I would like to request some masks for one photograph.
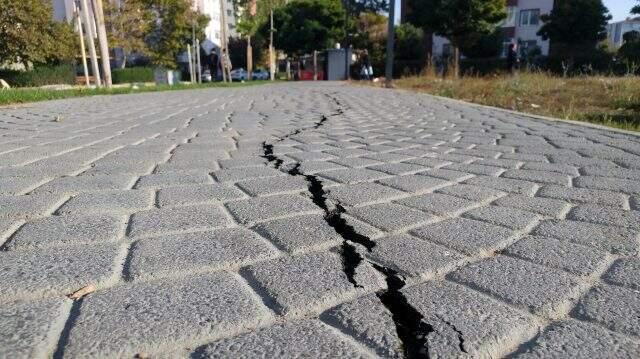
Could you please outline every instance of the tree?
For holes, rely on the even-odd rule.
[[[411,10],[407,16],[409,22],[424,29],[428,33],[434,33],[449,39],[454,47],[454,72],[457,77],[458,71],[459,49],[472,47],[483,35],[488,35],[494,31],[498,23],[506,17],[506,0],[408,0],[407,7]]]
[[[295,0],[274,11],[274,25],[276,32],[274,37],[275,47],[282,50],[291,55],[301,55],[310,53],[317,50],[333,47],[335,43],[344,37],[344,10],[340,0]],[[262,32],[268,31],[268,22],[262,26]]]
[[[388,11],[389,4],[389,0],[346,0],[346,4],[350,16],[359,17],[363,13],[367,12],[374,13],[384,12]]]
[[[637,14],[640,15],[640,4],[635,6],[631,9],[631,13],[633,14]],[[640,3],[640,0],[638,0],[639,1]]]
[[[186,45],[192,43],[192,26],[195,30],[196,38],[202,41],[205,37],[204,30],[209,22],[209,17],[201,14],[192,9],[190,0],[144,0],[144,4],[153,16],[153,20],[146,41],[152,61],[155,65],[173,69],[177,68],[176,59],[181,52],[185,51]]]
[[[397,62],[404,65],[403,71],[404,73],[404,69],[416,69],[416,65],[421,62],[425,56],[424,37],[425,35],[423,30],[409,23],[405,23],[395,27],[395,35],[396,39],[395,44],[395,53],[394,57]]]
[[[497,57],[500,55],[503,48],[504,36],[502,29],[497,27],[494,31],[488,34],[481,34],[477,36],[477,40],[475,43],[469,44],[461,48],[461,52],[467,57],[473,59],[488,58]]]
[[[640,32],[636,31],[630,31],[623,35],[624,42],[618,51],[620,58],[628,65],[640,66]]]
[[[599,42],[606,38],[606,26],[611,17],[607,8],[603,5],[602,0],[557,0],[551,14],[540,16],[544,24],[537,34],[545,40],[551,40],[552,46],[552,56],[567,58],[571,63],[576,56],[583,56],[594,50]]]
[[[105,21],[109,42],[112,47],[117,47],[122,48],[124,55],[122,65],[123,69],[126,65],[127,54],[135,53],[145,54],[148,50],[145,40],[151,28],[151,22],[153,18],[151,11],[145,5],[144,0],[120,0],[119,3],[108,1],[104,3]]]
[[[21,63],[27,67],[31,64],[36,64],[67,61],[75,58],[76,38],[71,25],[54,21],[51,2],[46,0],[0,0],[0,59],[0,63]]]

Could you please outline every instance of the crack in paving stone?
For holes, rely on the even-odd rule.
[[[459,349],[463,352],[468,354],[468,353],[464,346],[464,342],[465,342],[463,334],[455,325],[448,321],[438,316],[438,320],[439,319],[448,326],[455,332],[457,333],[459,344]]]
[[[410,359],[415,358],[429,358],[427,336],[435,330],[431,325],[423,321],[424,317],[419,311],[410,304],[404,294],[400,291],[407,283],[395,270],[366,260],[377,271],[384,275],[388,288],[375,294],[390,313],[394,322],[398,336],[402,344],[405,357]],[[365,259],[357,250],[353,243],[360,244],[370,252],[376,246],[375,242],[368,237],[357,232],[353,226],[349,225],[342,215],[347,211],[339,202],[330,210],[322,182],[317,176],[304,174],[300,170],[301,163],[298,162],[286,172],[292,176],[303,176],[309,184],[308,189],[311,195],[313,203],[325,212],[324,219],[343,239],[340,252],[342,258],[343,270],[349,281],[356,288],[364,288],[356,282],[356,269]],[[282,168],[283,160],[274,154],[273,145],[265,142],[263,144],[263,156],[278,169]],[[281,138],[278,142],[308,129],[316,129],[320,127],[328,120],[326,115],[312,127],[296,130]],[[461,343],[460,345],[461,350],[466,353]],[[339,112],[331,116],[341,114]],[[461,333],[457,331],[461,338]]]

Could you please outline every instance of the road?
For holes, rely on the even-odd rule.
[[[0,109],[0,357],[294,357],[298,355],[333,357],[639,357],[640,345],[640,136],[540,119],[406,92],[325,83],[306,83],[72,99]]]

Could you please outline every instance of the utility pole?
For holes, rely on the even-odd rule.
[[[94,39],[93,28],[92,24],[90,20],[89,11],[87,3],[87,0],[81,0],[81,3],[84,23],[86,27],[86,37],[89,48],[90,60],[91,58],[92,71],[95,81],[97,88],[102,86],[99,68],[95,48]]]
[[[270,72],[270,80],[273,81],[275,80],[275,61],[273,33],[274,33],[273,12],[273,6],[271,3],[270,16],[270,43],[269,50]]]
[[[195,77],[193,72],[192,59],[191,50],[191,46],[189,45],[187,45],[187,54],[189,62],[189,66],[190,80],[191,83],[194,83],[195,79]]]
[[[251,37],[249,34],[247,37],[247,79],[248,81],[252,80],[253,65],[252,52]]]
[[[189,64],[191,76],[191,83],[196,83],[196,75],[195,54],[195,27],[194,20],[193,19],[192,24],[192,45],[189,45],[188,50]]]
[[[223,74],[223,82],[227,82],[227,78],[231,82],[232,80],[230,76],[230,70],[228,65],[229,61],[229,56],[227,42],[227,32],[226,14],[224,4],[224,0],[220,0],[220,9],[221,17],[220,15],[221,27],[221,67]]]
[[[345,43],[345,80],[350,81],[350,60],[349,56],[350,44],[349,23],[350,11],[351,0],[345,0],[346,9],[345,14],[345,36],[346,34]]]
[[[86,86],[89,87],[90,85],[86,55],[84,40],[82,24],[80,16],[80,10],[74,1],[74,14],[78,30],[81,52],[83,67],[84,74]]]
[[[112,85],[110,62],[110,57],[107,37],[104,19],[102,0],[94,0],[94,8],[97,25],[96,23],[97,28],[98,38],[100,47],[101,59],[103,70],[105,86],[109,89]]]
[[[198,77],[196,82],[200,84],[202,80],[202,73],[201,75],[202,69],[201,65],[200,50],[200,44],[199,39],[196,39],[196,47],[197,71],[197,75]]]
[[[390,0],[390,4],[388,24],[388,36],[386,48],[386,58],[385,81],[385,87],[389,88],[393,88],[393,67],[394,57],[395,23],[395,8],[396,0]]]

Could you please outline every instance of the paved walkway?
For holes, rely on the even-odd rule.
[[[320,357],[640,357],[640,137],[471,107],[416,94],[333,84],[285,84],[228,90],[218,89],[76,99],[0,109],[0,357],[19,357]]]

